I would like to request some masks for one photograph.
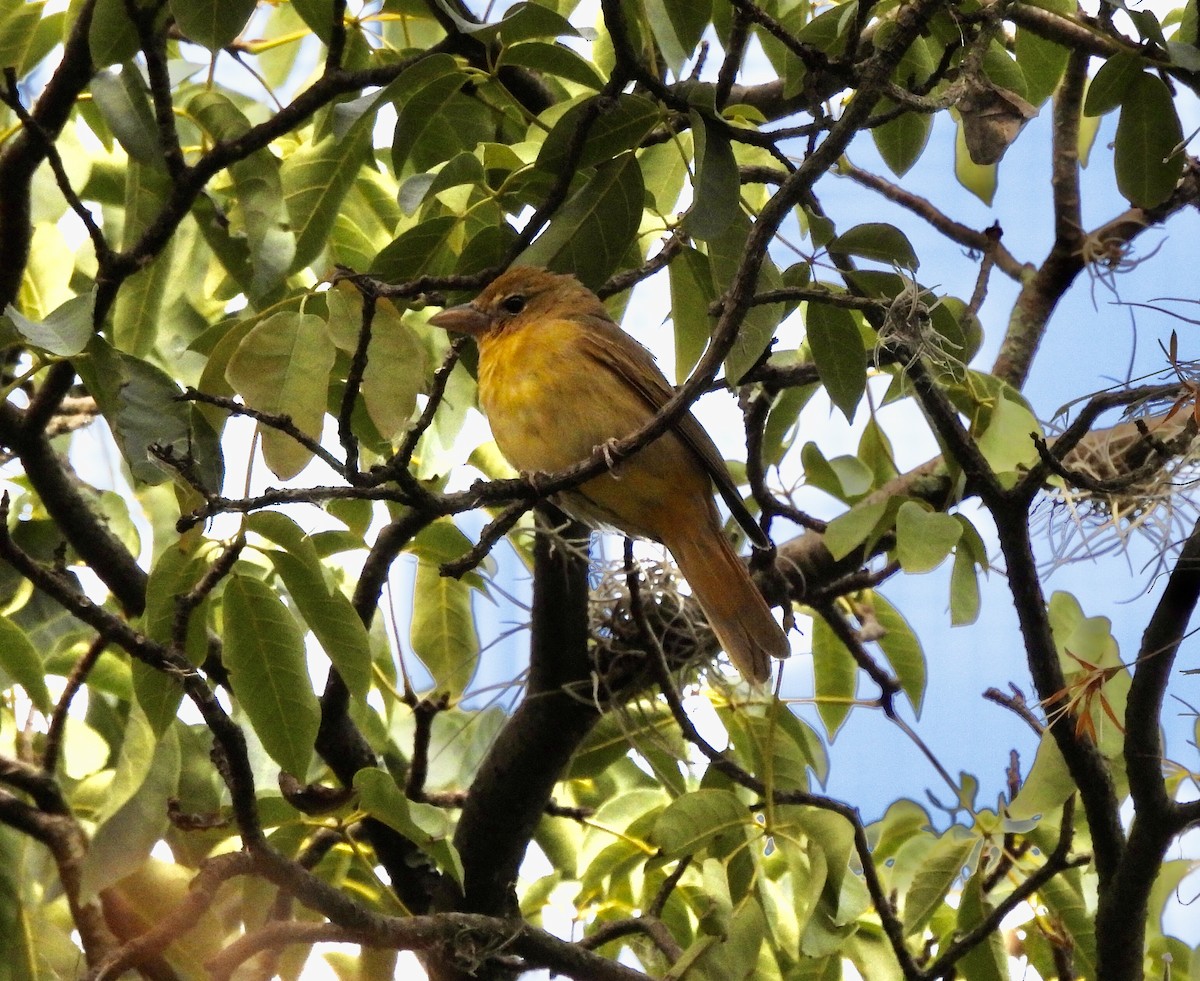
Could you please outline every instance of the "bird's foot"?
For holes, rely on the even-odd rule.
[[[607,440],[594,448],[594,452],[599,452],[603,458],[613,478],[619,480],[620,476],[617,469],[622,461],[614,457],[614,451],[619,442],[618,438],[614,437]]]
[[[539,496],[545,496],[544,488],[547,481],[548,474],[541,471],[528,471],[522,470],[518,472],[520,476]]]

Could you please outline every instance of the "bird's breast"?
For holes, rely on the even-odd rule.
[[[589,457],[597,445],[636,430],[649,416],[649,410],[612,374],[572,342],[578,335],[579,326],[568,322],[552,322],[504,332],[483,339],[480,346],[479,399],[500,450],[515,468],[525,471],[555,471]]]

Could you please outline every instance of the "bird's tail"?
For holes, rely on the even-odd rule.
[[[791,650],[787,638],[752,579],[747,568],[735,554],[720,528],[701,525],[686,529],[677,539],[666,543],[705,614],[718,641],[743,676],[757,683],[766,681],[770,673],[769,658],[787,658]]]

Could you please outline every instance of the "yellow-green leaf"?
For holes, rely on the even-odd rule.
[[[325,321],[314,315],[282,310],[260,322],[242,340],[226,367],[226,378],[251,407],[267,413],[288,416],[300,432],[314,439],[320,437],[326,402],[325,395],[335,357],[335,349],[325,329]],[[285,479],[296,475],[312,459],[311,451],[277,430],[263,426],[263,453],[269,468],[278,476]]]
[[[294,618],[276,594],[260,580],[236,573],[227,580],[223,593],[224,661],[229,671],[233,691],[267,752],[284,770],[302,780],[306,776],[320,720],[320,711],[307,669],[303,637]]]

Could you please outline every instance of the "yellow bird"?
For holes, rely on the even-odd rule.
[[[514,268],[501,275],[470,303],[445,309],[429,320],[436,326],[474,336],[479,348],[478,385],[480,402],[499,448],[513,467],[524,472],[554,472],[589,458],[597,447],[629,435],[646,424],[674,393],[649,352],[613,322],[599,298],[572,276],[531,268]],[[718,640],[744,677],[760,683],[769,677],[769,657],[788,657],[789,641],[726,538],[712,496],[713,482],[754,541],[767,544],[765,535],[749,515],[715,445],[689,412],[669,431],[616,468],[556,497],[564,508],[585,521],[662,543],[671,553],[707,617]]]

